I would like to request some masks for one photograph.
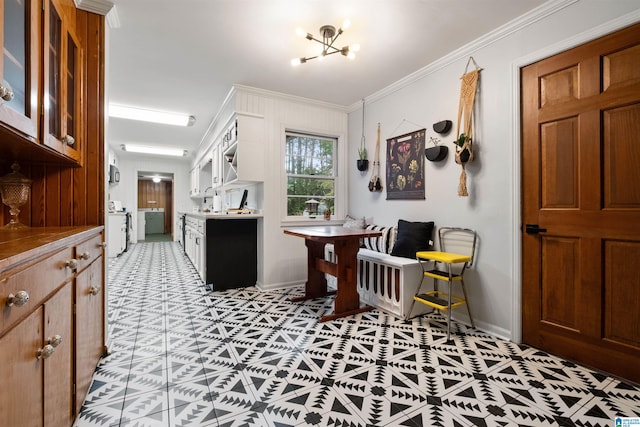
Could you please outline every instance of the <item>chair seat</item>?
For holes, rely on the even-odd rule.
[[[424,260],[431,260],[451,264],[467,262],[471,260],[470,256],[459,254],[447,252],[435,251],[421,251],[416,253],[416,258]]]
[[[437,270],[428,270],[430,271],[425,271],[423,272],[424,276],[430,277],[435,279],[447,281],[449,280],[449,273],[445,271]],[[458,281],[462,280],[462,276],[461,276],[457,274],[452,274],[451,280],[454,281]]]

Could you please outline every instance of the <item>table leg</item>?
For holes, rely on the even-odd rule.
[[[316,259],[323,259],[325,243],[307,239],[305,239],[305,244],[307,248],[308,256],[308,262],[307,271],[308,277],[305,286],[305,295],[300,297],[291,298],[290,301],[295,302],[303,301],[335,294],[336,292],[327,290],[327,284],[325,274],[316,268]]]
[[[370,306],[360,307],[360,302],[359,295],[357,291],[357,254],[359,247],[359,238],[354,239],[345,239],[334,241],[334,249],[337,259],[337,291],[334,303],[334,314],[322,316],[320,322],[331,320],[342,317],[372,310],[374,308]]]

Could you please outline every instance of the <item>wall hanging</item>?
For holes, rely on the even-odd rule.
[[[474,59],[470,57],[465,68],[465,73],[461,78],[461,86],[458,116],[455,145],[456,152],[455,161],[462,166],[462,170],[459,181],[458,192],[458,196],[468,196],[466,171],[465,167],[467,163],[472,162],[474,158],[473,154],[472,133],[472,122],[473,110],[479,74],[482,69],[480,69]],[[467,71],[471,62],[475,65],[475,69],[469,73]]]
[[[380,175],[380,160],[379,156],[380,146],[380,123],[378,123],[377,134],[377,138],[375,151],[371,177],[368,186],[369,191],[374,192],[378,192],[382,191],[383,186],[382,185]]]
[[[358,149],[358,154],[359,158],[357,161],[357,169],[362,173],[367,171],[369,162],[367,158],[367,153],[365,137],[364,133],[365,121],[365,101],[366,100],[362,99],[362,134],[360,147]]]
[[[388,139],[387,140],[386,176],[387,180],[387,200],[408,199],[425,199],[424,180],[424,165],[425,141],[426,129],[422,129],[417,131]]]

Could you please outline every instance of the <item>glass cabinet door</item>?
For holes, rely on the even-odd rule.
[[[45,97],[44,140],[45,144],[77,162],[81,162],[81,152],[82,136],[79,131],[82,127],[81,118],[82,70],[82,49],[78,38],[62,13],[63,7],[55,0],[45,2],[44,33],[45,54],[44,59],[44,99]]]
[[[37,139],[38,113],[37,109],[38,97],[38,79],[39,15],[38,2],[30,0],[0,0],[0,12],[2,16],[2,29],[0,33],[0,41],[3,47],[3,53],[0,59],[0,121],[17,131],[21,135]]]

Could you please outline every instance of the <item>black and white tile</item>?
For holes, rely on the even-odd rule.
[[[137,244],[109,264],[109,328],[112,341],[111,354],[100,362],[75,426],[125,426],[129,427],[226,426],[345,426],[354,427],[395,426],[611,426],[615,417],[640,417],[640,387],[590,370],[529,347],[500,340],[461,325],[454,325],[452,339],[446,343],[446,324],[440,315],[429,315],[406,322],[377,310],[320,324],[318,317],[333,310],[331,297],[293,304],[287,299],[302,292],[302,288],[259,293],[254,287],[209,293],[175,242]]]

